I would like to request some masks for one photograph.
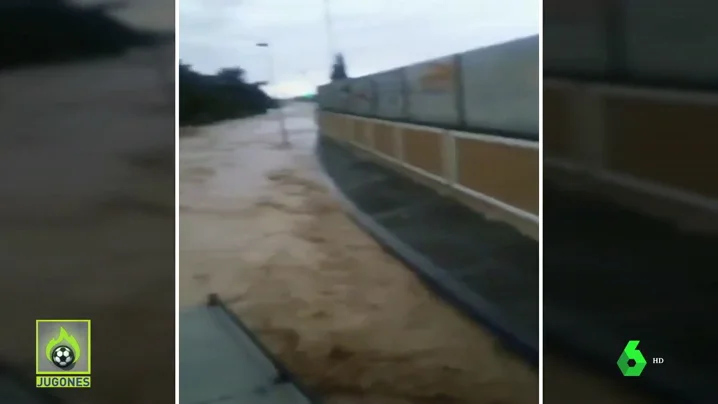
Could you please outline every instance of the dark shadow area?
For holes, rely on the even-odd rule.
[[[240,68],[227,68],[221,69],[215,74],[204,74],[196,71],[189,65],[181,63],[178,70],[180,106],[179,113],[180,125],[203,125],[224,120],[244,118],[265,113],[271,108],[276,108],[278,105],[277,101],[271,98],[259,87],[265,83],[248,83],[245,79],[245,72]]]
[[[39,389],[34,388],[32,378],[23,373],[4,365],[0,365],[0,402],[4,403],[21,404],[61,404],[62,402],[54,396],[47,390]]]
[[[0,2],[0,89],[0,277],[0,304],[5,332],[0,335],[0,357],[16,377],[6,379],[0,368],[0,403],[53,403],[42,397],[47,393],[65,402],[87,404],[174,403],[175,234],[174,95],[168,89],[175,68],[173,34],[146,18],[144,28],[120,17],[119,8],[105,7],[82,8],[69,2],[36,0]],[[36,389],[36,319],[92,319],[91,388]],[[113,7],[126,6],[140,15],[149,2],[131,0]],[[160,0],[165,2],[167,19],[174,17],[174,1]],[[89,357],[89,346],[81,349]]]
[[[544,328],[547,346],[554,345],[558,350],[569,348],[622,382],[645,387],[664,397],[672,397],[679,402],[709,403],[717,401],[718,393],[714,383],[718,376],[714,363],[718,326],[714,319],[718,311],[718,282],[713,269],[718,260],[718,236],[685,232],[670,223],[622,208],[586,195],[561,191],[548,182],[544,186]],[[641,340],[639,348],[649,362],[640,378],[622,378],[616,363],[628,340]],[[651,364],[654,357],[663,358],[664,364]]]
[[[503,337],[504,341],[530,361],[536,363],[538,358],[538,243],[524,236],[506,224],[490,221],[466,207],[385,167],[364,159],[335,141],[320,136],[317,152],[322,165],[353,211],[354,218],[387,249],[403,261],[449,301],[463,309],[473,318]]]
[[[571,178],[574,188],[597,191],[591,195],[567,190],[557,176],[554,181],[545,176],[543,225],[544,279],[544,330],[546,351],[564,355],[583,368],[602,372],[606,380],[645,395],[647,402],[691,403],[718,403],[716,356],[718,297],[718,235],[687,230],[649,213],[658,210],[672,211],[678,202],[648,196],[636,197],[639,186],[625,186],[630,192],[614,191],[617,187],[592,179]],[[654,117],[674,111],[659,107],[663,102],[691,117],[697,111],[716,112],[713,98],[718,85],[713,51],[716,43],[715,2],[697,0],[679,10],[672,2],[657,1],[649,9],[636,2],[606,1],[583,4],[544,0],[544,82],[553,81],[553,88],[545,87],[557,95],[546,111],[553,111],[552,122],[545,121],[547,154],[586,170],[614,174],[651,186],[683,188],[697,176],[682,168],[694,153],[650,155],[658,142],[666,150],[688,150],[684,145],[704,150],[708,160],[713,152],[707,144],[684,139],[681,133],[697,133],[709,139],[713,134],[692,118],[674,120],[682,125],[675,136],[662,136],[648,126],[662,126]],[[617,363],[629,340],[640,340],[638,348],[648,363],[639,377],[624,377]],[[545,387],[545,403],[563,403],[563,386]],[[661,162],[660,173],[649,175],[638,167],[654,159]],[[615,100],[636,104],[636,109],[617,114],[610,105]],[[690,220],[703,216],[705,223],[714,222],[704,210],[696,208]],[[629,211],[617,203],[628,198],[635,207]],[[623,147],[633,142],[641,147],[624,154]],[[609,88],[617,91],[602,93],[599,89]]]
[[[132,28],[112,18],[107,12],[114,8],[122,6],[124,2],[103,4],[90,7],[80,7],[66,0],[4,0],[0,5],[0,37],[5,38],[0,44],[0,69],[16,68],[53,63],[64,63],[101,57],[117,56],[133,47],[152,46],[173,41],[173,34]]]

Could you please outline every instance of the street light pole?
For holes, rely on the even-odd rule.
[[[329,57],[329,62],[328,66],[332,65],[334,61],[335,51],[335,45],[333,39],[333,26],[332,15],[330,7],[330,0],[323,0],[323,9],[325,24],[325,32],[327,43],[327,50]]]
[[[281,140],[281,146],[286,147],[290,145],[288,133],[286,126],[285,119],[282,107],[282,104],[278,102],[278,107],[275,112],[275,117],[277,118],[278,124],[280,128]],[[270,65],[269,70],[269,74],[270,76],[268,82],[275,84],[275,69],[274,56],[270,48],[268,43],[264,42],[255,44],[258,47],[266,48],[268,52],[268,56]]]

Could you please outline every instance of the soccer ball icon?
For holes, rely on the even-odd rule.
[[[74,353],[70,347],[61,345],[53,349],[52,356],[52,360],[54,365],[64,370],[69,368],[73,364],[75,357]]]

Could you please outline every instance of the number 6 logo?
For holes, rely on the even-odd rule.
[[[641,352],[637,347],[640,341],[638,340],[630,340],[627,344],[617,362],[617,364],[623,375],[623,376],[630,377],[640,376],[645,367],[647,362]],[[632,365],[628,362],[632,359],[635,363]]]

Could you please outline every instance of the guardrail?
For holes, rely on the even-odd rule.
[[[473,207],[476,200],[504,211],[511,217],[505,220],[531,236],[536,236],[538,228],[539,176],[539,154],[538,142],[443,129],[439,128],[391,122],[329,112],[318,112],[318,119],[322,134],[333,138],[366,152],[382,161],[402,170],[408,174],[428,180],[431,184],[451,190],[458,199]]]
[[[718,125],[718,95],[691,91],[579,82],[568,80],[545,79],[544,84],[544,119],[543,138],[544,176],[547,180],[563,182],[567,179],[574,187],[580,183],[585,190],[607,195],[613,200],[633,208],[645,210],[647,205],[656,205],[656,214],[672,216],[677,220],[695,215],[697,209],[718,213],[718,184],[714,179],[718,174],[718,166],[714,163],[718,139],[710,129]],[[570,178],[582,178],[578,182]]]

